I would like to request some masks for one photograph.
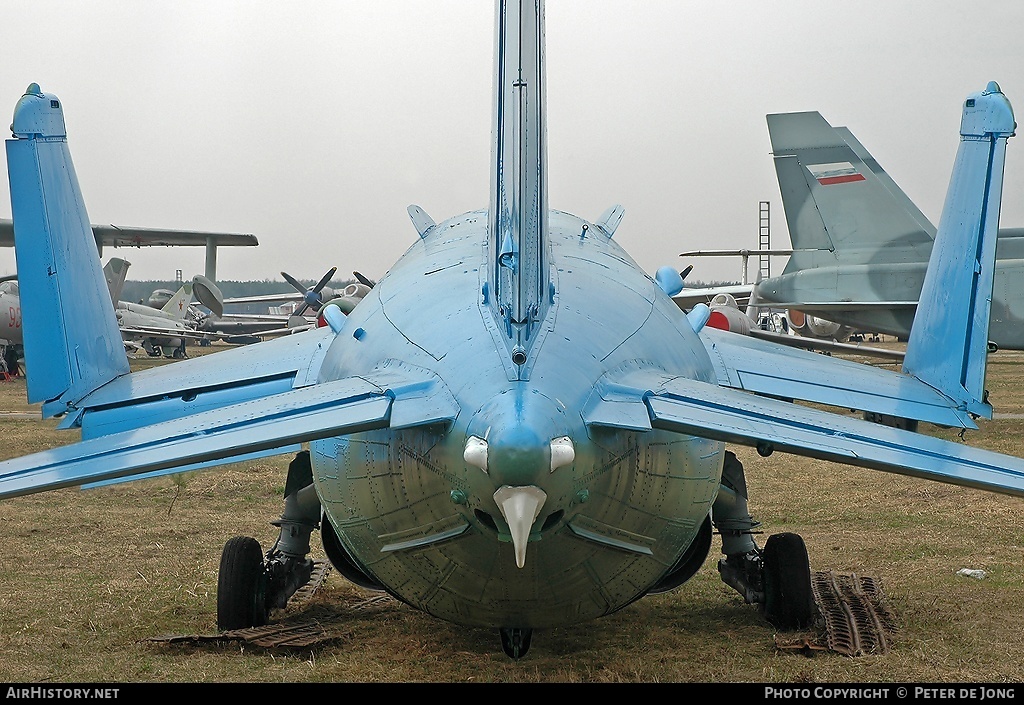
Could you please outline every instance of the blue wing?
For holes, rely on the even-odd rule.
[[[705,327],[701,336],[714,364],[720,384],[732,388],[779,398],[803,400],[837,407],[929,422],[943,426],[976,429],[977,425],[966,411],[956,407],[947,397],[917,378],[882,368],[874,367],[720,330]]]
[[[777,451],[988,490],[1024,496],[1024,460],[910,431],[882,426],[874,423],[680,377],[641,372],[614,385],[600,385],[584,417],[589,425],[623,428],[656,428],[758,448],[763,452]]]
[[[260,454],[284,453],[294,449],[295,444],[337,435],[378,429],[452,423],[459,411],[454,399],[442,381],[410,366],[395,363],[382,365],[371,374],[318,384],[102,436],[0,463],[0,498],[60,488],[190,470],[234,461]]]

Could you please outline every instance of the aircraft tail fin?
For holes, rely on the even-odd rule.
[[[521,374],[528,374],[530,354],[542,328],[540,324],[550,306],[552,295],[548,257],[548,212],[544,47],[544,0],[497,0],[496,9],[495,61],[491,173],[488,218],[490,261],[488,265],[489,302],[497,324],[506,329],[507,335],[501,336],[508,349],[508,358]]]
[[[43,93],[37,84],[31,84],[15,108],[11,139],[6,142],[17,263],[21,293],[28,401],[43,402],[43,417],[60,414],[81,397],[118,376],[130,371],[86,209],[69,151],[61,103],[55,95]]]
[[[984,91],[973,93],[964,102],[959,145],[945,202],[907,347],[902,371],[918,378],[961,404],[968,413],[991,418],[992,410],[984,390],[990,311],[994,279],[997,235],[1007,139],[1013,135],[1016,127],[1012,107],[995,82],[990,82]]]
[[[192,298],[193,290],[192,282],[184,282],[180,288],[175,292],[161,308],[161,311],[171,316],[176,320],[184,320],[190,303]]]
[[[112,303],[116,307],[121,295],[130,263],[124,259],[118,258],[111,258],[103,268],[104,276],[108,286]]]
[[[837,258],[849,264],[865,264],[857,257],[876,257],[887,252],[881,247],[892,245],[929,247],[936,231],[930,222],[846,128],[834,128],[817,112],[768,114],[767,120],[775,166],[794,253],[785,273],[813,268],[822,256],[809,250],[830,250],[829,264],[834,265]]]
[[[878,181],[879,186],[885,189],[891,197],[897,207],[901,207],[906,211],[906,215],[910,218],[933,240],[936,230],[932,222],[897,184],[846,126],[834,127],[835,133],[843,139],[858,158]]]

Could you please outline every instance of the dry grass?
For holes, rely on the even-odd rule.
[[[6,541],[0,580],[0,681],[13,682],[641,682],[1020,682],[1019,654],[1024,653],[1024,523],[1021,499],[777,454],[765,459],[739,448],[746,467],[752,508],[768,534],[794,530],[806,538],[813,568],[855,572],[879,579],[900,626],[891,653],[856,658],[821,652],[811,657],[775,648],[773,629],[716,575],[717,537],[710,558],[694,579],[672,593],[646,598],[611,616],[570,628],[537,632],[529,655],[516,663],[503,656],[495,632],[454,627],[392,601],[370,610],[355,609],[369,594],[333,573],[313,601],[300,608],[311,616],[327,609],[341,610],[340,639],[301,651],[266,650],[224,642],[192,646],[161,645],[148,640],[165,634],[208,634],[215,630],[217,566],[224,541],[236,534],[255,535],[266,545],[277,533],[268,523],[279,515],[287,457],[236,465],[179,478],[164,478],[84,491],[64,490],[0,502]],[[989,383],[998,412],[1024,413],[1024,367],[1021,355],[1000,351],[992,360]],[[73,439],[49,421],[3,418],[3,457],[21,455]],[[1023,419],[993,420],[966,438],[971,444],[1019,454]],[[0,384],[0,412],[26,409],[23,381]],[[986,570],[983,581],[956,575],[964,567]]]

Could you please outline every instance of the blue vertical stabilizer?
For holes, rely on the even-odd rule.
[[[506,333],[504,339],[514,363],[521,371],[551,300],[547,237],[548,225],[544,66],[544,0],[496,0],[496,70],[494,90],[494,126],[492,150],[491,194],[489,210],[489,277],[494,295],[491,302],[499,325]]]
[[[968,96],[963,107],[960,143],[904,360],[903,371],[916,377],[958,402],[969,413],[991,418],[992,412],[984,391],[990,312],[994,278],[996,241],[1000,210],[1006,143],[1016,128],[1012,107],[995,82],[990,82],[985,90]]]
[[[22,306],[28,401],[43,402],[44,418],[62,413],[79,398],[116,377],[130,371],[89,220],[69,152],[61,105],[55,95],[42,93],[37,84],[31,84],[16,106],[12,126],[13,137],[6,142],[17,264]]]

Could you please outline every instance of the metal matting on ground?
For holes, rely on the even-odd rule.
[[[815,632],[776,635],[775,644],[778,649],[806,652],[829,651],[850,656],[887,653],[895,627],[893,616],[886,606],[880,584],[872,577],[826,570],[812,573],[811,584],[820,619]],[[260,648],[303,648],[323,645],[341,639],[345,634],[345,616],[357,612],[400,604],[387,594],[381,594],[335,609],[322,608],[304,612],[264,626],[200,635],[174,635],[150,638],[150,642],[169,644],[196,644],[231,641],[243,642]],[[329,563],[318,563],[307,586],[295,593],[289,603],[289,608],[300,606],[311,598],[330,571]]]
[[[168,644],[196,644],[231,641],[237,641],[264,648],[301,648],[321,645],[343,638],[344,615],[396,601],[388,595],[376,595],[347,606],[342,611],[326,610],[312,610],[263,626],[219,632],[210,634],[172,635],[149,638],[149,642]],[[310,600],[330,572],[330,563],[317,561],[314,566],[310,581],[293,595],[288,604],[288,609],[299,607]]]
[[[776,635],[776,646],[781,649],[804,651],[830,651],[849,656],[877,655],[889,652],[893,634],[896,630],[895,621],[886,604],[879,582],[872,577],[827,570],[813,573],[811,581],[812,590],[821,618],[818,631],[794,636]]]

